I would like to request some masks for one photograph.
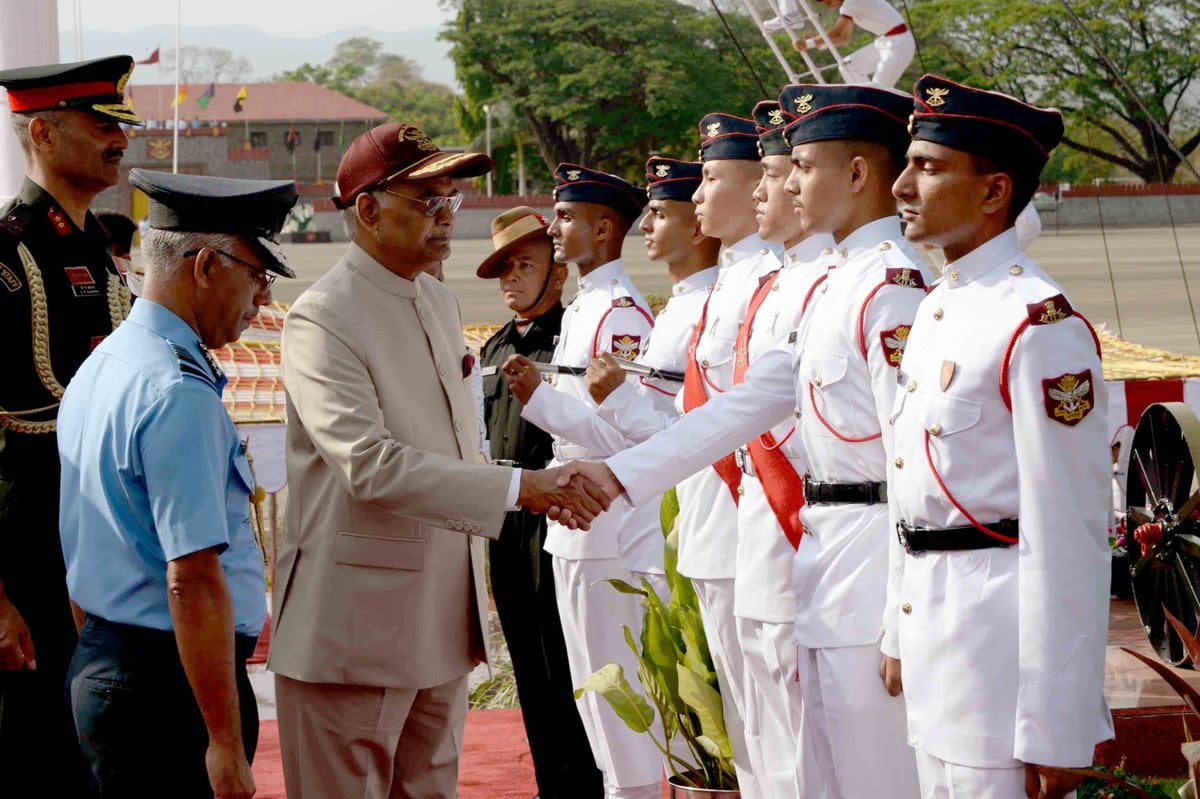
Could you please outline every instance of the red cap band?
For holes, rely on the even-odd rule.
[[[10,111],[17,112],[44,110],[58,107],[61,102],[90,97],[112,97],[117,95],[113,81],[95,81],[14,91],[9,89],[8,98]]]

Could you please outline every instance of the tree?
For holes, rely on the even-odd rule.
[[[1083,33],[1059,0],[915,0],[910,6],[926,69],[984,88],[995,88],[1034,103],[1060,107],[1066,117],[1068,132],[1063,141],[1068,147],[1129,171],[1146,182],[1171,182],[1182,162],[1171,143],[1186,157],[1200,146],[1200,37],[1200,0],[1067,0],[1092,36]],[[1154,122],[1171,138],[1165,139]],[[1103,56],[1091,42],[1096,39]]]
[[[451,55],[465,94],[458,121],[468,135],[477,136],[484,126],[483,104],[508,104],[520,118],[549,169],[560,162],[583,163],[641,181],[645,159],[653,152],[694,159],[698,142],[697,122],[705,112],[720,111],[746,116],[763,94],[715,16],[671,0],[596,0],[572,5],[572,14],[563,14],[560,0],[449,0],[458,11],[457,21],[441,35],[452,43]],[[726,15],[759,74],[767,84],[767,96],[777,95],[781,71],[749,18]]]
[[[461,137],[454,119],[455,94],[450,87],[423,79],[420,64],[405,56],[383,52],[383,43],[368,37],[353,37],[338,44],[331,58],[323,65],[304,64],[275,76],[274,80],[310,82],[327,87],[386,112],[391,119],[417,125],[442,146],[458,143]]]
[[[180,79],[183,84],[200,84],[230,82],[240,82],[252,74],[253,68],[248,58],[225,48],[185,46],[177,50],[168,50],[163,58],[164,68],[169,70],[174,68],[176,57],[180,62]]]

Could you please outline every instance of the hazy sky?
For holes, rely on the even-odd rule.
[[[269,31],[277,36],[312,36],[365,24],[381,31],[417,30],[438,27],[451,16],[437,0],[303,0],[182,0],[182,25],[220,26],[225,25],[244,25]],[[124,32],[157,25],[175,25],[177,11],[177,0],[57,0],[60,31],[74,31],[75,7],[79,5],[85,37],[89,28]]]

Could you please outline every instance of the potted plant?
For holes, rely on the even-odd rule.
[[[724,726],[723,709],[715,672],[702,625],[697,597],[689,579],[677,573],[678,531],[674,528],[679,505],[673,490],[663,497],[662,524],[666,536],[663,561],[671,597],[665,604],[645,579],[639,588],[620,580],[608,580],[615,590],[640,596],[645,611],[639,639],[625,626],[625,638],[638,660],[638,681],[645,694],[634,689],[620,664],[610,663],[588,677],[576,693],[577,699],[585,691],[595,691],[607,700],[616,714],[634,731],[647,734],[662,753],[668,769],[672,797],[695,799],[739,796],[730,742]]]

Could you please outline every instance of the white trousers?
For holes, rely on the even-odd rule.
[[[847,84],[864,84],[873,83],[877,85],[892,88],[901,77],[913,59],[915,52],[915,39],[910,31],[892,36],[879,36],[870,44],[843,58],[840,71]]]
[[[619,593],[603,580],[615,578],[640,586],[640,577],[620,566],[618,559],[572,560],[553,557],[553,567],[557,600],[573,683],[577,688],[593,673],[609,663],[620,663],[628,680],[640,691],[636,658],[625,642],[622,626],[628,626],[636,639],[640,636],[642,613],[638,596]],[[663,773],[662,756],[648,735],[634,732],[618,717],[603,697],[591,691],[584,693],[576,703],[598,767],[603,772],[607,795],[613,799],[640,799],[658,796]]]
[[[878,672],[882,658],[878,643],[865,646],[816,649],[798,648],[803,704],[803,719],[797,750],[797,795],[806,799],[915,799],[920,796],[914,751],[907,743],[904,698],[888,696]]]
[[[748,682],[741,647],[738,640],[734,612],[734,579],[691,579],[697,595],[701,617],[709,649],[717,676],[723,704],[724,721],[734,755],[733,759],[742,799],[770,799],[758,777],[767,772],[760,757],[761,747],[746,727]]]
[[[755,740],[760,750],[751,762],[761,759],[763,771],[757,775],[760,786],[771,799],[793,799],[800,795],[796,783],[797,759],[797,742],[801,733],[802,713],[801,687],[797,665],[797,648],[793,640],[794,623],[770,623],[739,617],[736,621],[739,641],[742,651],[748,683],[746,726],[754,731],[747,735],[748,740]]]
[[[1005,768],[979,768],[950,763],[935,757],[917,748],[915,752],[920,782],[922,799],[1026,799],[1024,766]],[[1076,795],[1072,792],[1068,799]]]

